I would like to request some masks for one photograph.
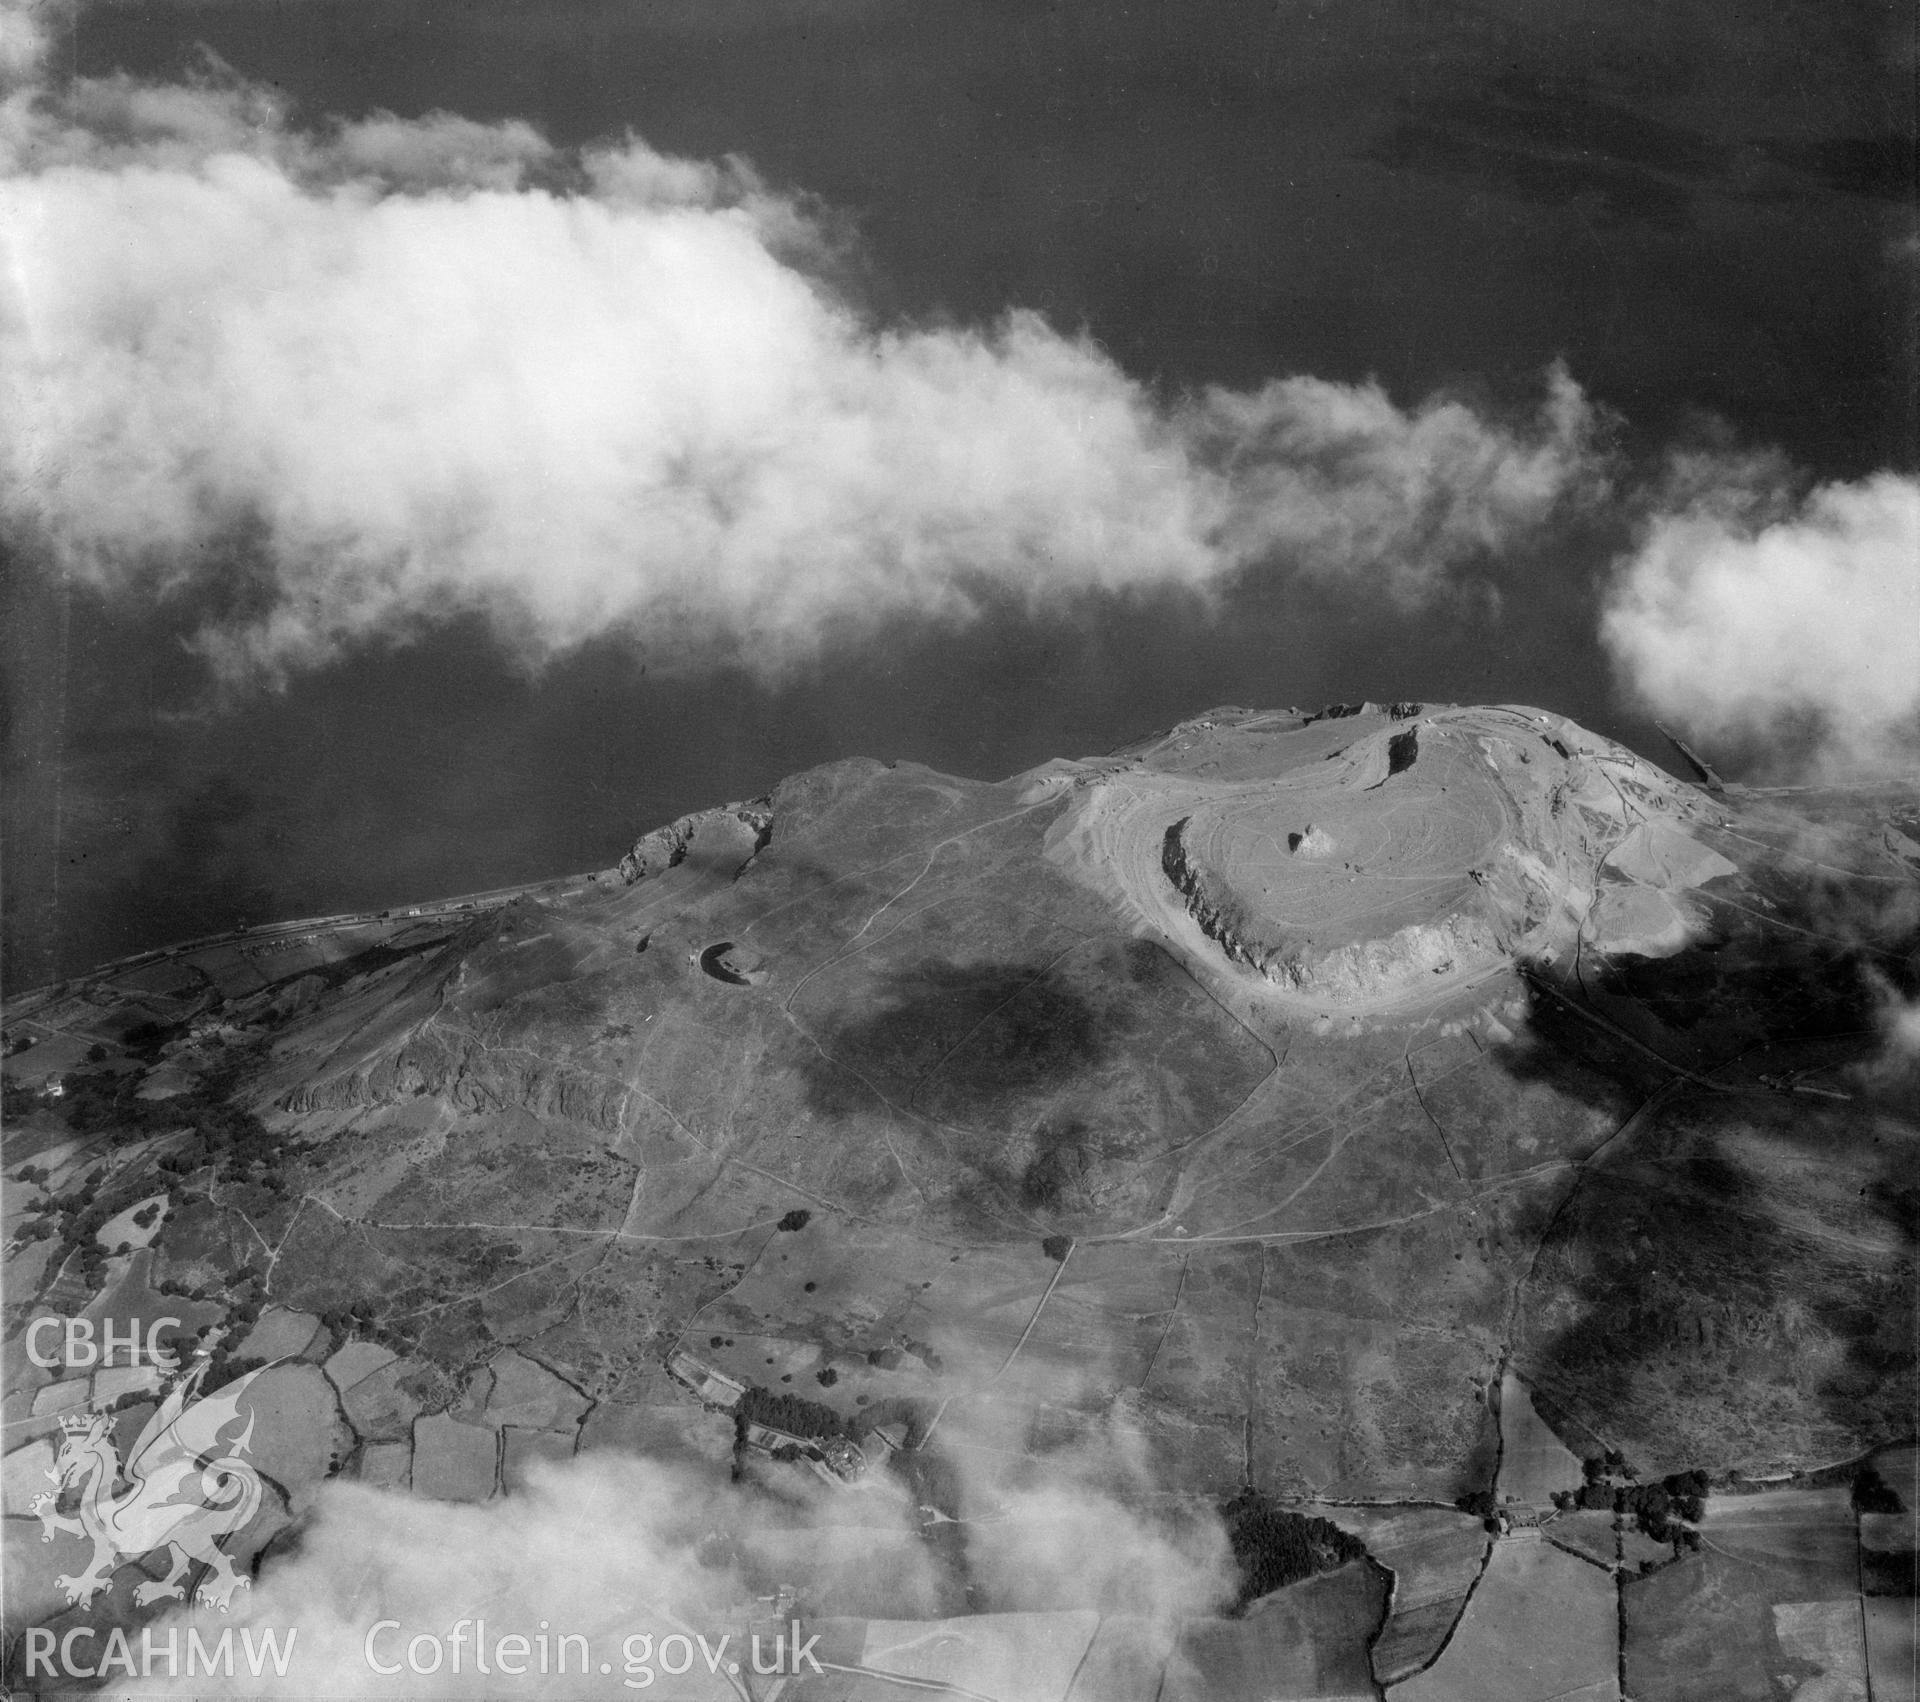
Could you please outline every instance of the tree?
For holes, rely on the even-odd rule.
[[[1901,1498],[1881,1477],[1876,1468],[1870,1461],[1861,1465],[1854,1477],[1852,1487],[1852,1503],[1857,1512],[1878,1514],[1897,1513],[1903,1510]]]
[[[790,1392],[769,1390],[756,1384],[745,1391],[734,1410],[748,1419],[798,1436],[817,1437],[849,1434],[848,1423],[832,1408]]]
[[[1645,1533],[1656,1540],[1666,1540],[1670,1532],[1673,1509],[1672,1499],[1664,1483],[1630,1485],[1614,1492],[1614,1507],[1620,1514],[1634,1518]]]
[[[1231,1548],[1242,1577],[1237,1606],[1242,1609],[1268,1592],[1367,1555],[1364,1544],[1326,1519],[1306,1516],[1281,1508],[1249,1485],[1223,1507]]]

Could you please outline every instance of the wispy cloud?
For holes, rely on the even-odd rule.
[[[15,235],[0,340],[9,393],[0,451],[0,513],[76,578],[106,590],[191,585],[237,539],[257,566],[253,615],[207,632],[207,649],[234,671],[320,662],[345,643],[478,609],[535,659],[611,631],[693,642],[773,672],[893,615],[963,620],[990,597],[1040,604],[1090,591],[1179,588],[1203,597],[1250,568],[1353,579],[1410,607],[1435,598],[1606,485],[1596,412],[1562,371],[1534,414],[1505,420],[1442,396],[1404,407],[1378,388],[1302,378],[1165,399],[1126,374],[1093,342],[1017,310],[988,325],[875,323],[834,285],[836,229],[802,195],[770,189],[744,162],[673,159],[632,138],[564,154],[523,124],[482,125],[444,114],[295,128],[272,96],[216,70],[192,84],[156,85],[119,77],[21,89],[0,118],[8,170],[0,214]]]

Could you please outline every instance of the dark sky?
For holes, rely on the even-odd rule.
[[[1166,392],[1294,374],[1381,380],[1402,403],[1448,385],[1498,407],[1530,407],[1555,356],[1624,424],[1630,454],[1698,435],[1781,448],[1813,478],[1914,466],[1911,264],[1913,60],[1906,7],[1840,3],[1438,4],[1409,0],[1061,4],[803,0],[470,0],[240,0],[233,4],[96,5],[83,11],[59,60],[66,71],[178,77],[207,46],[244,77],[276,83],[303,122],[375,110],[529,120],[564,145],[632,130],[672,154],[746,156],[777,186],[810,192],[850,223],[857,289],[879,318],[985,320],[1016,304],[1092,334],[1127,371]],[[1161,599],[1090,604],[1042,621],[1004,610],[961,632],[900,629],[773,690],[725,673],[664,671],[608,641],[525,676],[475,627],[457,626],[238,696],[219,697],[180,642],[201,610],[118,604],[56,589],[27,555],[7,556],[6,981],[18,988],[142,946],[251,919],[459,891],[612,862],[633,835],[687,809],[758,791],[791,770],[849,753],[909,758],[981,777],[1102,749],[1216,703],[1307,704],[1361,696],[1544,703],[1664,756],[1649,727],[1624,712],[1592,634],[1609,541],[1597,536],[1494,567],[1504,611],[1406,614],[1297,583],[1245,582],[1214,618]]]

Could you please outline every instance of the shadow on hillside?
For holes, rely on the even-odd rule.
[[[1644,1045],[1701,1076],[1742,1059],[1719,1078],[1739,1091],[1722,1092],[1682,1076],[1626,1139],[1585,1175],[1546,1231],[1525,1293],[1523,1366],[1550,1400],[1593,1432],[1648,1451],[1657,1470],[1813,1450],[1834,1458],[1910,1429],[1915,1361],[1912,1272],[1920,1217],[1920,1106],[1907,1085],[1856,1068],[1874,1054],[1875,973],[1904,954],[1799,939],[1778,929],[1748,929],[1710,949],[1612,967],[1588,965],[1587,988],[1556,982],[1560,994],[1629,1028]],[[1616,1111],[1678,1075],[1536,986],[1526,1040],[1496,1054],[1502,1069]],[[1811,1081],[1847,1098],[1769,1090],[1755,1074],[1820,1066]]]
[[[940,1116],[1000,1122],[1095,1069],[1112,1055],[1119,1034],[1107,1013],[1051,963],[992,962],[961,965],[930,957],[895,977],[874,1009],[838,1018],[817,1037],[829,1058],[812,1055],[802,1066],[810,1101],[820,1112],[838,1116],[873,1104],[867,1081],[900,1105],[936,1100]]]

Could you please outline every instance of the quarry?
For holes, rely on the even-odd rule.
[[[1050,835],[1049,853],[1129,915],[1205,954],[1194,930],[1271,986],[1283,1009],[1311,1005],[1380,1011],[1468,985],[1516,959],[1550,964],[1577,949],[1671,957],[1702,930],[1685,893],[1735,866],[1687,833],[1719,819],[1701,796],[1632,754],[1546,714],[1508,709],[1453,710],[1369,705],[1297,728],[1264,716],[1218,722],[1143,753],[1141,772],[1090,779]],[[1256,747],[1261,773],[1235,773],[1234,762]]]

